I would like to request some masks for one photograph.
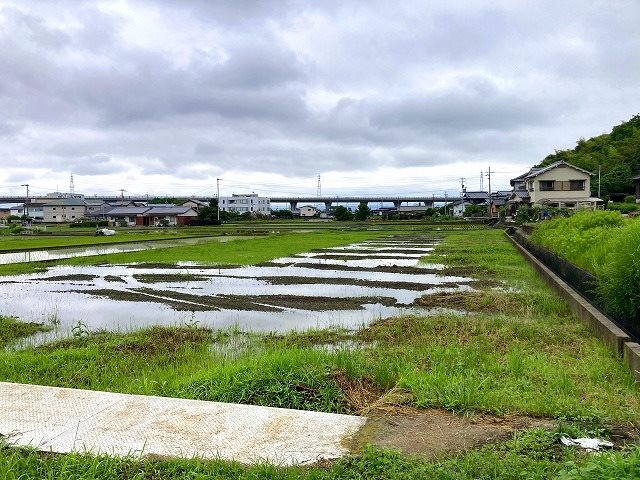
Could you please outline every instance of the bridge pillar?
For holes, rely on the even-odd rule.
[[[290,209],[292,212],[296,210],[297,208],[297,201],[291,201],[290,204]]]
[[[326,201],[328,202],[324,202],[325,206],[325,212],[328,213],[329,213],[331,209],[331,206],[332,202],[330,201]]]
[[[400,206],[402,202],[399,200],[394,200],[393,203],[395,208],[399,211]]]

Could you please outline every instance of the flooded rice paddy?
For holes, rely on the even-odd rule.
[[[84,247],[61,247],[39,250],[22,251],[0,254],[0,265],[46,261],[70,258],[111,254],[131,252],[160,248],[170,248],[189,245],[195,245],[202,242],[206,242],[217,241],[224,242],[237,239],[240,237],[220,237],[192,238],[186,239],[164,240],[138,242],[115,244],[107,244]]]
[[[188,264],[165,266],[142,264],[91,266],[56,266],[45,272],[11,277],[0,287],[0,300],[5,307],[4,314],[53,325],[55,329],[30,340],[39,343],[82,331],[106,330],[125,331],[151,325],[196,324],[213,328],[237,327],[244,330],[279,331],[337,326],[353,329],[378,319],[404,314],[429,312],[416,306],[420,297],[431,293],[472,289],[474,280],[466,276],[449,274],[442,264],[421,263],[420,259],[434,248],[436,240],[424,237],[391,237],[277,259],[258,266],[234,267]]]

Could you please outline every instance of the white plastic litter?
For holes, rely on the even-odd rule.
[[[605,447],[609,448],[613,446],[612,442],[595,438],[580,438],[574,439],[567,437],[561,437],[560,439],[563,444],[567,446],[578,446],[588,451],[599,451],[601,447]]]

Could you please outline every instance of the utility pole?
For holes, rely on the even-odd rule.
[[[601,167],[599,164],[598,169],[598,198],[600,198],[601,192]]]
[[[444,194],[445,200],[445,216],[449,215],[448,214],[448,204],[447,197],[447,193],[446,190]]]
[[[466,188],[464,182],[464,177],[461,177],[460,180],[461,184],[460,199],[460,207],[462,214],[461,216],[464,216],[464,209],[465,211],[464,204],[464,196],[466,192]],[[455,206],[454,208],[454,216],[455,214]]]
[[[217,219],[219,222],[220,218],[220,189],[219,191],[220,178],[217,178]]]
[[[71,172],[70,179],[70,196],[72,199],[75,195],[75,191],[73,174]]]
[[[121,203],[124,204],[124,193],[125,189],[119,189],[121,193]]]
[[[489,215],[492,219],[493,216],[492,211],[492,207],[491,188],[491,169],[489,166],[487,175],[488,177],[488,184],[489,204]]]
[[[20,186],[25,186],[26,188],[26,192],[25,203],[23,207],[23,213],[27,220],[28,220],[29,216],[28,208],[29,196],[29,184],[23,184]]]
[[[479,190],[482,191],[483,191],[484,181],[484,174],[483,170],[481,170],[480,175],[480,183]]]

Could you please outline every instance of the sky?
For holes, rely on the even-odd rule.
[[[323,195],[370,194],[425,195],[458,194],[462,177],[468,190],[488,189],[487,169],[491,168],[492,190],[509,188],[509,181],[557,149],[573,148],[578,138],[602,134],[640,111],[640,3],[636,0],[475,0],[424,1],[324,0],[320,2],[285,0],[196,0],[168,1],[0,0],[0,195],[23,194],[27,182],[34,195],[55,191],[69,192],[72,173],[76,193],[175,195],[214,195],[219,177],[221,194],[253,192],[263,195],[316,195],[319,175]]]

